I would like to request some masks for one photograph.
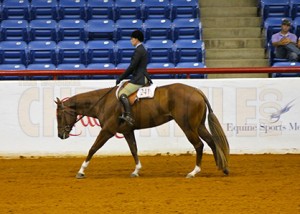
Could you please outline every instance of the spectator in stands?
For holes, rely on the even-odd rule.
[[[287,19],[283,19],[281,25],[281,31],[272,35],[272,44],[275,48],[275,54],[276,58],[287,59],[292,62],[297,62],[299,59],[300,54],[300,50],[297,46],[297,36],[289,31],[291,26],[291,22]]]
[[[131,115],[131,107],[129,101],[127,97],[145,85],[149,82],[151,83],[150,77],[147,71],[147,58],[148,60],[147,52],[142,43],[144,40],[144,36],[142,32],[136,29],[131,35],[131,44],[136,48],[131,59],[131,63],[124,73],[120,75],[116,82],[117,85],[124,79],[131,75],[131,78],[128,84],[123,87],[119,92],[118,96],[120,100],[124,107],[125,111],[119,119],[126,121],[130,125],[134,126],[134,120]]]

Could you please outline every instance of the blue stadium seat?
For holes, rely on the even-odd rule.
[[[0,64],[0,70],[26,70],[26,67],[22,64]]]
[[[1,29],[1,40],[12,41],[28,41],[28,22],[25,20],[3,20],[1,23],[0,27]]]
[[[148,69],[156,69],[171,68],[175,68],[175,65],[172,63],[149,63],[147,66]],[[150,78],[157,79],[166,79],[175,78],[176,76],[176,74],[154,74],[150,75],[152,77]]]
[[[204,68],[206,67],[203,63],[199,62],[179,62],[181,63],[177,63],[176,68]]]
[[[297,36],[299,39],[300,35],[300,17],[296,17],[293,22],[293,26],[294,32]]]
[[[88,64],[87,67],[88,70],[113,70],[115,69],[115,65],[111,63],[90,63],[92,64]],[[114,75],[88,75],[88,79],[114,79],[117,77]]]
[[[295,18],[300,16],[300,0],[290,0],[291,16],[292,19],[296,19]]]
[[[66,63],[71,64],[69,63],[78,64],[86,64],[86,58],[85,43],[82,41],[72,41],[66,40],[68,41],[61,41],[57,44],[58,54],[58,64]]]
[[[43,64],[30,64],[27,66],[27,70],[56,70],[56,66],[53,64],[47,64],[41,63]]]
[[[200,18],[178,18],[173,20],[173,25],[174,37],[173,35],[174,40],[181,39],[201,39],[202,30],[201,29],[201,23],[199,19]]]
[[[118,19],[116,22],[116,40],[129,39],[130,39],[131,35],[134,30],[141,30],[142,32],[142,28],[143,24],[142,20],[136,19]]]
[[[61,63],[63,64],[58,64],[57,69],[58,70],[85,70],[86,68],[87,67],[83,64],[69,63]]]
[[[169,0],[144,0],[143,3],[143,17],[145,20],[150,18],[169,19],[170,19],[170,5]]]
[[[114,20],[114,0],[87,0],[87,19],[110,19]]]
[[[28,52],[29,64],[52,64],[56,65],[57,63],[56,44],[54,41],[33,41],[28,44]]]
[[[113,20],[107,19],[92,19],[87,22],[86,30],[87,32],[87,36],[88,40],[115,40],[115,25]]]
[[[129,67],[130,63],[120,63],[116,65],[116,69],[127,69]]]
[[[203,68],[207,67],[202,63],[200,62],[181,62],[183,63],[178,63],[176,66],[176,68]],[[181,78],[185,78],[189,77],[190,78],[207,78],[207,74],[192,74],[188,75],[184,74],[184,75],[182,74],[178,76]]]
[[[107,40],[100,40],[96,41],[89,41],[86,46],[87,54],[87,64],[94,63],[115,63],[114,43],[113,41]]]
[[[115,20],[122,19],[120,18],[131,19],[141,19],[142,4],[141,0],[132,0],[128,1],[120,0],[115,0]]]
[[[261,3],[261,15],[263,19],[263,23],[268,17],[289,17],[290,15],[290,11],[289,0],[262,0]]]
[[[57,41],[57,23],[55,20],[39,19],[35,19],[37,20],[32,20],[29,24],[29,29],[30,39],[31,41],[35,40],[44,41],[48,41],[50,40]]]
[[[111,70],[115,69],[115,65],[111,63],[92,63],[87,65],[87,69],[94,70]]]
[[[204,43],[200,40],[188,40],[185,39],[181,40],[177,40],[175,43],[176,54],[175,52],[176,63],[183,62],[200,62],[204,63],[205,50]]]
[[[163,63],[148,63],[147,68],[151,69],[152,68],[175,68],[175,65],[172,63],[167,63],[161,62]]]
[[[30,64],[27,66],[27,70],[37,70],[41,71],[44,70],[48,70],[55,71],[56,70],[56,66],[52,64]],[[41,75],[37,76],[32,76],[26,79],[35,80],[52,80],[53,78],[53,76],[44,76]]]
[[[134,52],[135,48],[134,48],[129,40],[118,40],[116,44],[116,64],[123,63],[129,63],[131,62],[131,58]],[[118,64],[117,69],[119,66]]]
[[[57,20],[58,18],[58,5],[56,0],[31,0],[31,4],[30,15],[32,20],[37,19],[50,19]]]
[[[28,20],[30,19],[29,14],[29,9],[30,4],[28,0],[4,0],[2,4],[2,19],[21,19]]]
[[[59,0],[59,18],[62,19],[81,19],[86,20],[86,4],[85,0]]]
[[[174,61],[173,42],[170,40],[148,40],[145,44],[146,47],[148,52],[148,62],[150,63],[154,62],[167,63],[173,63]]]
[[[272,67],[300,67],[300,63],[298,62],[278,62],[274,63]],[[272,73],[272,76],[273,78],[278,77],[300,77],[300,73]]]
[[[0,64],[0,70],[13,71],[18,70],[18,71],[22,70],[26,70],[26,67],[22,64]],[[26,78],[23,76],[2,76],[1,75],[0,80],[23,80]]]
[[[87,67],[83,64],[69,63],[61,63],[63,64],[58,64],[56,71],[57,70],[85,70],[86,68]],[[86,79],[86,76],[84,75],[61,75],[63,76],[58,76],[57,78],[58,80],[73,79]]]
[[[145,40],[153,39],[168,40],[173,40],[172,28],[172,24],[170,20],[168,19],[148,19],[144,21]]]
[[[84,20],[77,20],[67,19],[63,19],[58,22],[58,39],[59,41],[66,40],[78,40],[87,41],[87,37],[85,29],[86,23]]]
[[[22,64],[26,66],[27,64],[28,57],[27,52],[27,46],[26,42],[22,41],[2,41],[0,44],[0,64]]]
[[[194,0],[172,0],[171,3],[171,11],[172,11],[171,15],[171,19],[173,20],[177,18],[198,18],[200,17],[199,12],[199,8],[198,1]]]

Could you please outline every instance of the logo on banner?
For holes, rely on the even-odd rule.
[[[295,99],[290,102],[284,107],[276,112],[271,114],[270,119],[271,119],[271,123],[275,123],[280,120],[282,114],[283,115],[285,113],[287,113],[293,106],[294,105],[290,105],[295,101]]]

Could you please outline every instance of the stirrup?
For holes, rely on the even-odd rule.
[[[120,119],[126,122],[131,126],[134,126],[134,122],[135,122],[133,118],[132,117],[128,115],[122,114],[123,115],[119,116],[119,120]]]

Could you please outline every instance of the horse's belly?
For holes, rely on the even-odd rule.
[[[135,125],[136,123],[136,128],[139,129],[150,128],[158,126],[168,122],[173,119],[172,117],[168,116],[151,117],[151,115],[145,115],[147,116],[143,116],[139,118],[137,118]]]

